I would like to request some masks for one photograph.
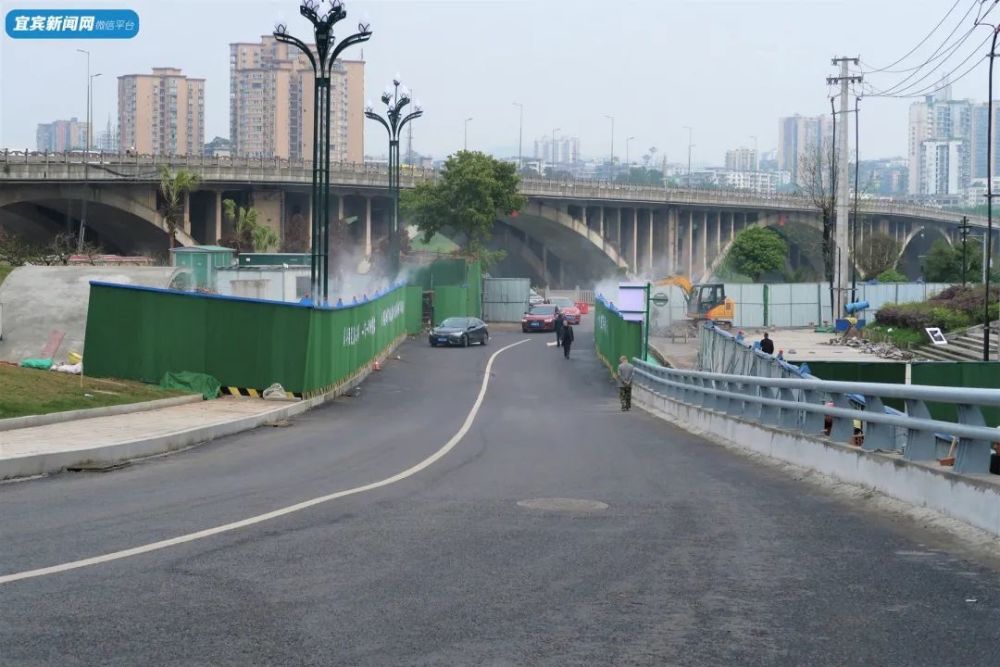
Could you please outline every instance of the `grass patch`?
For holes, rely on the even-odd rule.
[[[890,327],[879,325],[870,325],[863,329],[864,337],[869,340],[880,343],[885,342],[891,343],[901,349],[905,349],[925,343],[929,342],[926,332],[913,330],[904,328]]]
[[[0,264],[0,284],[2,284],[8,275],[13,271],[15,267],[8,265],[4,264]]]
[[[123,380],[107,380],[83,377],[72,375],[0,364],[0,386],[3,390],[0,394],[0,419],[80,409],[102,407],[160,399],[184,395],[184,392],[162,389],[158,386]]]

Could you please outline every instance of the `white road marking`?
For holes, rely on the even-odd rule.
[[[484,401],[495,359],[502,353],[529,340],[525,339],[499,349],[491,355],[486,366],[478,395],[463,424],[444,446],[427,458],[413,466],[395,475],[376,482],[318,497],[255,516],[195,532],[119,551],[56,565],[4,575],[0,575],[0,585],[17,581],[51,575],[127,558],[187,543],[247,527],[341,498],[362,493],[390,485],[406,479],[422,471],[449,453],[468,433]]]

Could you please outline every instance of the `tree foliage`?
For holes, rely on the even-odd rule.
[[[280,236],[274,230],[258,222],[258,212],[252,207],[245,208],[238,206],[234,200],[227,199],[223,201],[223,215],[232,224],[234,231],[234,236],[230,244],[238,253],[250,250],[257,252],[267,252],[277,247],[280,241]]]
[[[401,207],[407,223],[416,225],[426,244],[437,233],[443,233],[459,244],[465,254],[489,261],[492,257],[487,248],[497,216],[513,214],[524,206],[525,198],[519,194],[519,181],[515,165],[499,161],[480,152],[461,151],[448,158],[439,178],[435,182],[418,184],[415,188],[402,192]]]
[[[734,269],[751,277],[754,282],[759,282],[762,276],[768,272],[780,270],[784,267],[788,254],[787,244],[775,231],[760,227],[751,227],[740,232],[734,240],[729,255]]]
[[[895,268],[889,268],[878,274],[876,278],[878,282],[883,283],[907,282],[907,277]]]
[[[928,253],[923,257],[921,265],[925,281],[933,282],[949,282],[962,280],[963,252],[960,244],[953,247],[942,239],[938,239],[932,244]],[[968,240],[966,248],[966,278],[975,282],[981,282],[982,260],[983,246],[978,240]]]
[[[167,166],[160,166],[160,183],[159,190],[163,200],[160,211],[168,230],[170,248],[175,246],[175,236],[178,225],[183,223],[185,199],[190,192],[197,188],[199,177],[192,172],[185,170],[179,170],[172,173]]]
[[[833,162],[833,146],[827,141],[813,147],[799,158],[798,171],[799,184],[797,188],[797,194],[806,197],[820,214],[823,232],[822,237],[822,252],[826,281],[832,281],[834,273],[834,229],[836,220],[835,213],[835,192],[831,169]]]
[[[900,251],[900,244],[894,239],[884,234],[872,234],[864,239],[862,247],[857,248],[856,264],[866,278],[875,276],[895,267]]]

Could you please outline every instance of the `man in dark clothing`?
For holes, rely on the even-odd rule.
[[[769,337],[769,335],[766,331],[763,335],[763,339],[760,344],[760,348],[762,352],[769,355],[773,355],[774,351],[774,345],[773,341]]]
[[[555,332],[557,344],[557,347],[561,345],[562,341],[565,323],[565,318],[561,311],[557,307],[555,318]]]
[[[562,345],[564,353],[564,357],[568,359],[570,355],[570,351],[574,338],[574,332],[572,326],[566,323],[562,331]]]

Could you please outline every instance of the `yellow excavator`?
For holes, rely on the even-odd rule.
[[[727,329],[731,329],[735,314],[735,300],[726,297],[724,283],[692,284],[687,277],[676,275],[654,282],[655,287],[679,286],[684,293],[687,303],[687,317],[692,323],[696,324],[702,321],[709,320]]]

